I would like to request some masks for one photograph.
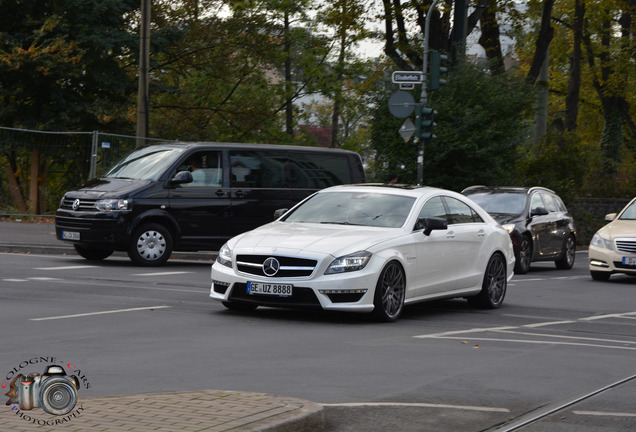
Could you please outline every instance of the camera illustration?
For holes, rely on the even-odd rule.
[[[20,374],[15,378],[11,384],[11,390],[7,394],[10,398],[6,405],[17,403],[21,410],[30,410],[34,408],[41,407],[45,412],[55,415],[64,415],[73,410],[77,402],[77,393],[80,386],[79,379],[75,376],[68,376],[62,367],[54,365],[49,365],[45,370],[44,374],[32,373],[25,375]]]

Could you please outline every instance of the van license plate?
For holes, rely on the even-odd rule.
[[[66,231],[62,231],[62,238],[68,240],[75,240],[79,241],[80,239],[80,233],[78,232]]]
[[[281,296],[292,296],[293,285],[289,284],[275,284],[256,282],[247,282],[247,292],[250,294],[259,294]]]

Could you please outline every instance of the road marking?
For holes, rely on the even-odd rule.
[[[162,309],[166,308],[170,308],[172,306],[167,306],[156,306],[135,308],[106,311],[95,312],[70,315],[50,317],[36,318],[29,319],[32,321],[38,321],[51,320],[81,317],[97,315],[117,313],[126,312],[146,310]]]
[[[629,413],[611,412],[589,411],[571,411],[575,414],[579,415],[602,416],[626,417],[636,417],[636,413]]]
[[[80,266],[68,266],[52,267],[48,267],[34,268],[34,270],[44,270],[49,271],[66,270],[85,269],[96,268],[99,266],[82,265],[78,265]]]
[[[596,344],[568,342],[563,342],[543,340],[508,339],[500,338],[474,337],[466,338],[468,337],[443,337],[442,339],[449,339],[460,340],[469,339],[472,341],[490,341],[499,342],[516,343],[535,344],[556,345],[579,346],[625,350],[632,350],[636,351],[636,347],[615,346]]]
[[[132,274],[132,276],[158,276],[173,275],[186,274],[193,273],[195,272],[179,271],[174,271],[172,272],[160,272],[150,273]]]
[[[56,278],[44,277],[30,277],[29,280],[44,281],[58,281],[61,279]]]
[[[25,279],[2,279],[2,281],[7,282],[26,282],[29,280]]]
[[[536,328],[539,327],[557,325],[574,323],[578,321],[572,320],[567,320],[565,321],[544,322],[539,323],[529,324],[523,325],[522,327]]]
[[[382,402],[364,402],[360,403],[352,403],[330,404],[321,404],[324,406],[341,407],[380,407],[384,406],[411,407],[434,408],[456,409],[477,411],[494,412],[501,412],[508,413],[511,411],[505,408],[487,407],[469,406],[423,403],[404,403]]]
[[[451,335],[460,334],[472,333],[492,331],[505,330],[514,329],[519,328],[514,326],[507,326],[503,327],[479,328],[468,329],[470,330],[464,330],[452,331],[434,334],[426,335],[418,335],[412,337],[416,338],[444,338]]]
[[[588,337],[575,336],[555,335],[539,333],[521,332],[513,331],[499,330],[496,332],[514,334],[519,335],[536,336],[552,338],[559,339],[564,339],[585,340],[603,342],[611,342],[623,344],[628,345],[636,345],[636,341],[619,340],[609,339],[594,338]]]

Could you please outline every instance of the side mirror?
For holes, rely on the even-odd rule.
[[[612,221],[616,218],[617,214],[618,213],[610,213],[605,215],[605,220],[608,221]]]
[[[191,172],[187,171],[180,171],[175,175],[171,181],[172,184],[179,184],[190,183],[194,180],[193,179]]]
[[[433,230],[445,230],[448,228],[447,221],[443,219],[439,218],[426,218],[424,219],[419,219],[417,223],[421,226],[424,225],[424,232],[423,230],[424,235],[429,236]]]
[[[548,210],[542,207],[538,207],[531,211],[531,217],[538,216],[544,216],[549,214]]]
[[[281,208],[283,209],[279,209],[275,210],[274,214],[274,218],[275,220],[278,219],[288,211],[288,209],[286,208]]]

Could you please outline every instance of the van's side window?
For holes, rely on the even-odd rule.
[[[288,154],[288,162],[286,165],[286,176],[290,187],[295,188],[323,188],[339,184],[347,184],[352,182],[351,177],[351,172],[348,159],[340,155],[329,155],[296,153]]]
[[[285,178],[284,159],[275,153],[254,151],[230,151],[231,177],[231,187],[260,188],[279,188],[286,187]]]
[[[198,187],[221,186],[223,179],[222,154],[221,152],[206,151],[208,152],[197,152],[190,156],[179,170],[187,170],[191,171],[193,179],[192,183],[183,184],[184,187]]]

